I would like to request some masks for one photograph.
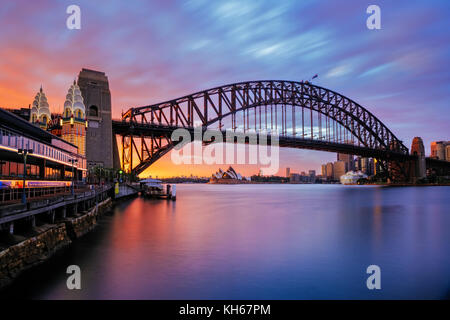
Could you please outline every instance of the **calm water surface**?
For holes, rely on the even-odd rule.
[[[12,296],[45,299],[321,299],[391,298],[412,299],[420,298],[431,299],[450,298],[450,187],[419,187],[387,188],[366,186],[316,185],[177,185],[177,202],[134,199],[117,205],[111,214],[103,218],[95,231],[76,241],[74,245],[45,264],[23,275],[6,294]],[[79,265],[82,272],[82,291],[69,291],[66,287],[66,267],[71,264]],[[371,263],[381,267],[381,291],[371,291],[366,288],[366,269]]]

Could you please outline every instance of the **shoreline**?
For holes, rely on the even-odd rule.
[[[420,184],[404,183],[395,184],[385,183],[367,183],[361,184],[353,183],[349,184],[335,183],[293,183],[289,182],[285,183],[281,182],[256,182],[248,181],[244,182],[232,181],[227,182],[205,182],[207,183],[201,182],[197,183],[193,182],[185,183],[178,183],[181,184],[199,184],[222,185],[228,185],[251,184],[268,184],[275,185],[273,184],[286,185],[340,185],[363,186],[372,186],[395,187],[420,187],[441,186],[450,186],[450,184],[440,183],[433,184],[433,183]]]
[[[95,229],[101,216],[106,212],[110,210],[114,202],[112,198],[108,198],[95,206],[84,212],[72,217],[68,217],[54,224],[44,224],[34,229],[37,234],[29,236],[22,240],[3,249],[0,253],[0,292],[8,288],[24,272],[37,266],[42,264],[50,259],[57,253],[69,246],[79,238]]]

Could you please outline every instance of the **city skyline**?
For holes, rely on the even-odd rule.
[[[325,2],[319,4],[310,2],[273,4],[269,2],[247,3],[228,2],[224,4],[196,1],[169,4],[159,3],[131,5],[110,1],[107,7],[96,7],[85,0],[79,2],[82,14],[81,30],[68,30],[65,26],[67,2],[38,1],[24,4],[19,1],[2,5],[0,12],[2,32],[0,39],[8,44],[0,54],[0,106],[9,108],[26,107],[32,103],[34,95],[41,85],[46,93],[52,112],[61,112],[68,86],[72,83],[80,69],[84,67],[106,72],[110,80],[114,118],[119,118],[122,111],[130,107],[156,103],[215,86],[242,80],[265,79],[308,80],[315,74],[319,74],[314,83],[344,94],[367,108],[384,122],[409,147],[414,136],[423,137],[426,154],[430,154],[430,141],[449,140],[445,135],[450,115],[445,112],[449,96],[448,83],[449,72],[447,62],[450,52],[446,31],[450,25],[444,14],[450,5],[443,1],[434,1],[435,6],[429,7],[417,2],[408,4],[407,8],[385,1],[379,2],[382,12],[382,30],[366,29],[366,4],[353,1],[338,5]],[[280,154],[280,176],[287,166],[302,171],[313,169],[319,172],[321,164],[336,159],[333,153],[281,149]],[[173,166],[169,154],[150,167],[148,174],[163,176],[191,172],[198,175],[206,175],[221,166]],[[247,175],[258,171],[258,167],[237,165],[236,169]],[[320,22],[311,19],[319,13],[322,18]],[[150,13],[157,11],[161,14],[155,16]]]

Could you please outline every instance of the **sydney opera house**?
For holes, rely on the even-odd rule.
[[[218,172],[214,173],[210,179],[209,183],[222,183],[226,184],[239,183],[248,183],[250,180],[250,178],[243,177],[238,173],[230,166],[227,171],[223,171],[220,167]]]

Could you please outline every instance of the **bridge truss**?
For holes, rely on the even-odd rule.
[[[280,139],[280,146],[293,147],[348,153],[365,156],[372,156],[382,159],[407,157],[409,151],[398,138],[375,116],[356,102],[336,92],[305,82],[270,80],[268,81],[251,81],[231,84],[206,90],[161,103],[129,109],[122,117],[122,121],[113,123],[115,133],[122,137],[122,168],[127,172],[140,173],[170,150],[176,145],[171,138],[172,132],[178,128],[185,128],[191,131],[196,127],[202,126],[202,130],[213,129],[222,131],[229,130],[258,134],[278,135]]]

